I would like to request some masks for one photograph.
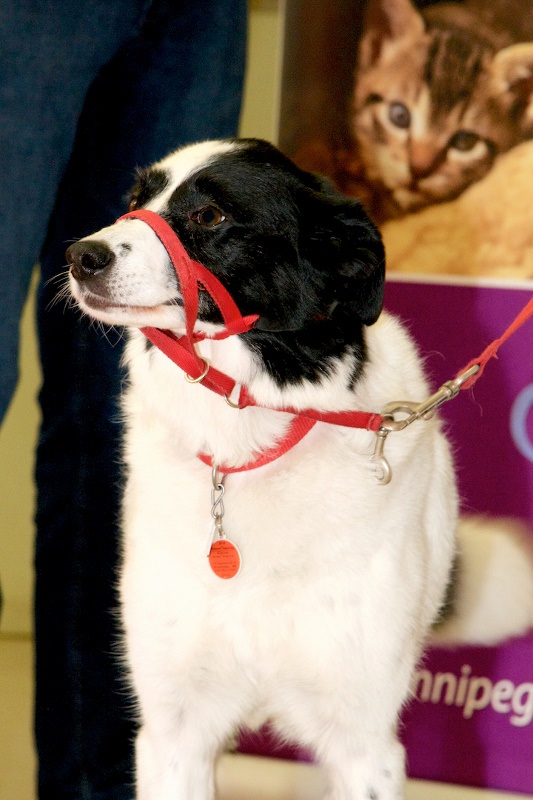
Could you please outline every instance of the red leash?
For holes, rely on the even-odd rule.
[[[458,375],[466,373],[472,366],[479,365],[479,371],[462,385],[463,390],[471,388],[484,372],[485,367],[490,359],[496,356],[499,349],[521,326],[533,316],[533,297],[526,305],[511,324],[501,336],[490,344],[477,359],[473,359]]]
[[[216,340],[251,331],[259,315],[242,316],[230,293],[206,267],[190,258],[175,232],[161,216],[149,210],[137,210],[120,217],[117,221],[133,218],[143,221],[153,230],[164,246],[175,269],[184,303],[186,333],[180,337],[168,330],[146,327],[141,329],[145,336],[180,368],[190,382],[201,384],[225,398],[229,404],[241,408],[258,405],[244,385],[240,387],[238,402],[234,405],[229,399],[237,384],[234,379],[214,368],[195,351],[195,344],[207,338]],[[489,360],[496,355],[501,345],[533,315],[533,297],[502,336],[489,345],[478,358],[474,359],[457,375],[455,380],[447,383],[426,401],[420,404],[390,403],[381,414],[355,411],[321,412],[311,409],[302,411],[289,407],[272,409],[295,415],[284,438],[254,459],[240,467],[219,466],[220,472],[230,473],[250,470],[270,463],[284,454],[302,440],[317,421],[353,428],[366,429],[379,435],[376,453],[385,464],[382,453],[384,439],[389,432],[402,429],[458,394],[461,389],[470,389],[481,376]],[[198,313],[198,283],[208,292],[220,310],[225,328],[212,336],[193,332]],[[212,457],[201,452],[198,457],[206,464],[213,466]],[[407,413],[408,417],[395,422],[394,417],[395,412]]]

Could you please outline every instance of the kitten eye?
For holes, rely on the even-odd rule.
[[[410,127],[411,119],[411,115],[409,110],[403,103],[395,102],[390,104],[388,111],[389,120],[398,128],[406,129]]]
[[[196,211],[191,215],[191,219],[199,225],[210,228],[218,225],[226,220],[226,216],[215,206],[207,206]]]
[[[480,140],[480,137],[475,133],[468,131],[457,131],[449,142],[449,147],[453,148],[461,152],[468,152],[472,150]]]

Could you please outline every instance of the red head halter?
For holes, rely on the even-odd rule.
[[[155,233],[165,248],[175,270],[183,300],[185,316],[185,336],[178,337],[170,331],[151,327],[146,327],[141,329],[145,336],[183,370],[192,382],[200,382],[219,394],[229,396],[235,385],[235,381],[228,376],[211,367],[197,354],[194,344],[206,338],[221,339],[251,330],[258,318],[258,314],[243,317],[228,291],[208,269],[200,263],[191,259],[177,235],[166,221],[157,213],[145,209],[130,212],[120,217],[117,221],[133,218],[145,222]],[[195,333],[194,329],[198,313],[198,283],[208,292],[220,310],[225,326],[222,330],[211,336],[203,333]]]
[[[191,259],[174,231],[160,215],[148,210],[137,210],[124,215],[116,221],[131,218],[138,219],[146,223],[158,237],[167,251],[177,275],[183,299],[185,315],[185,336],[178,337],[170,331],[147,327],[141,329],[146,337],[185,372],[189,381],[200,383],[228,399],[236,385],[236,381],[213,367],[196,353],[194,344],[206,338],[219,339],[252,330],[259,315],[243,316],[227,290],[205,266]],[[321,412],[312,409],[300,410],[285,407],[276,409],[294,415],[286,438],[248,464],[238,468],[222,467],[221,472],[241,471],[260,466],[274,460],[300,441],[317,421],[354,428],[364,428],[385,435],[391,428],[384,427],[385,417],[381,414],[355,411]],[[455,382],[457,390],[470,388],[481,375],[486,364],[512,333],[533,315],[533,300],[531,300],[505,333],[458,374]],[[198,284],[207,290],[221,312],[225,327],[213,336],[194,332],[198,311]],[[240,387],[238,402],[240,408],[257,404],[244,385]],[[427,411],[427,403],[436,397],[435,407],[458,393],[441,390],[428,400],[419,406]],[[410,418],[399,423],[398,430],[422,416],[414,412]],[[200,453],[200,458],[207,463],[212,464],[209,456]]]

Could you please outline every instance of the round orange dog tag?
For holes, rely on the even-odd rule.
[[[224,579],[229,579],[237,576],[240,571],[242,563],[240,552],[235,544],[225,538],[219,538],[213,543],[208,557],[211,568],[218,577]]]

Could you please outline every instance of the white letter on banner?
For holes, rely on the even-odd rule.
[[[533,463],[533,443],[529,437],[527,427],[527,420],[529,412],[533,409],[533,383],[523,389],[517,396],[512,406],[510,418],[510,429],[513,440],[517,448],[525,458]]]

